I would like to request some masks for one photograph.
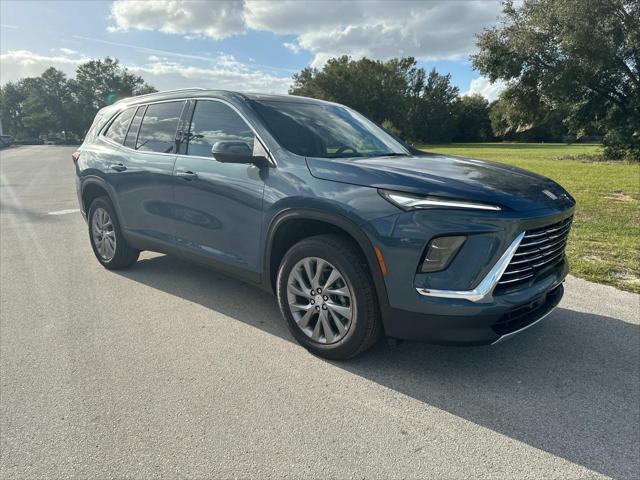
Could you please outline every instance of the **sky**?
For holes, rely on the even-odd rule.
[[[492,84],[471,67],[469,56],[475,52],[475,34],[497,23],[500,12],[500,2],[496,0],[392,1],[232,1],[155,1],[24,1],[0,0],[0,84],[26,77],[38,75],[51,65],[72,77],[78,64],[91,59],[111,56],[160,90],[197,86],[243,91],[286,93],[292,81],[292,75],[307,66],[322,67],[328,58],[346,54],[355,58],[366,57],[384,60],[395,57],[414,56],[427,71],[435,67],[441,74],[449,73],[462,94],[477,93],[491,100],[497,97],[502,85]]]

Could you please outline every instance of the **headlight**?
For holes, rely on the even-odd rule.
[[[431,240],[427,248],[424,260],[420,268],[420,272],[426,273],[440,271],[446,269],[455,256],[455,255],[466,240],[466,236],[449,236],[445,237],[439,237]]]
[[[431,208],[455,208],[481,210],[500,211],[501,207],[494,205],[454,200],[443,198],[428,196],[419,196],[403,193],[384,190],[379,190],[379,193],[390,202],[404,210]]]

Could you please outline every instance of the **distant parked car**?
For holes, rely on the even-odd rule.
[[[44,145],[56,145],[56,142],[53,140],[45,140],[44,143]]]
[[[192,89],[138,96],[100,110],[82,146],[73,156],[80,209],[88,220],[89,239],[97,260],[107,269],[123,269],[135,263],[141,250],[158,251],[206,264],[275,292],[283,315],[293,336],[312,353],[332,359],[350,358],[372,345],[382,335],[452,344],[493,344],[540,321],[560,302],[568,268],[564,252],[576,203],[562,187],[546,178],[512,167],[483,161],[416,152],[355,111],[338,104],[307,98]]]
[[[9,146],[13,143],[13,139],[11,136],[7,135],[0,135],[0,148],[8,147]]]

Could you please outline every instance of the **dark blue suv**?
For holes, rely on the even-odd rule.
[[[306,98],[190,89],[133,97],[100,110],[80,150],[74,154],[79,204],[88,221],[90,242],[99,261],[109,270],[130,267],[143,249],[161,252],[213,267],[276,293],[284,317],[294,337],[311,352],[332,359],[348,358],[370,347],[381,335],[449,344],[490,344],[510,336],[539,321],[559,303],[568,266],[564,254],[575,202],[563,188],[546,178],[501,164],[418,152],[356,112],[338,104]]]

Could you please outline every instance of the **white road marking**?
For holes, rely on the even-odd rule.
[[[51,212],[48,212],[48,215],[63,215],[77,213],[81,211],[78,209],[66,209],[64,210],[55,211]]]

